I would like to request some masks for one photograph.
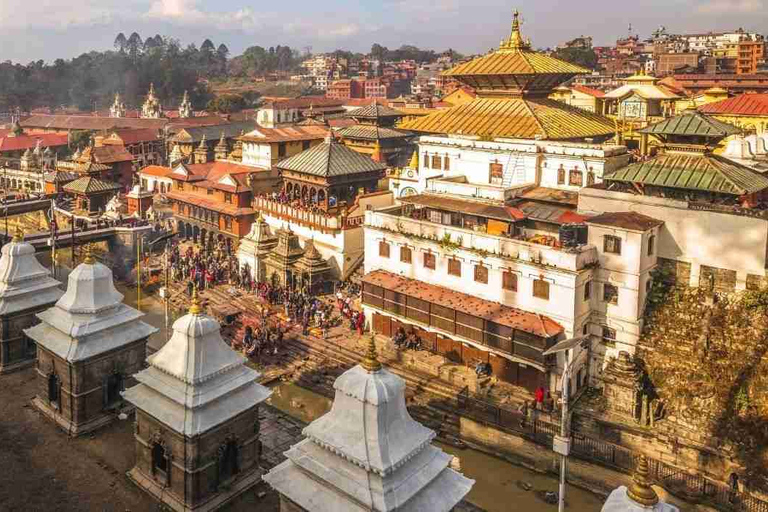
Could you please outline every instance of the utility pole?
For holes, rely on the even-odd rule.
[[[75,244],[76,246],[75,237],[75,216],[73,211],[71,217],[71,250],[72,268],[74,268],[76,264],[75,251]]]
[[[137,272],[137,310],[141,311],[141,252],[141,245],[142,239],[137,231],[136,235],[137,257],[137,264],[136,268]]]
[[[55,280],[56,277],[56,222],[55,207],[55,203],[54,199],[51,199],[51,204],[49,216],[51,229],[51,257],[52,273]]]

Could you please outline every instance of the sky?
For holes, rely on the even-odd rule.
[[[285,2],[246,0],[0,0],[0,61],[28,62],[41,59],[50,62],[58,58],[72,58],[86,51],[110,49],[117,34],[137,32],[144,38],[157,34],[178,38],[183,45],[194,43],[199,46],[205,38],[228,45],[233,57],[254,44],[266,47],[280,44],[315,52],[331,51],[338,48],[367,52],[375,41],[392,49],[406,43],[439,51],[449,48],[468,54],[484,52],[508,35],[512,10],[517,7],[522,13],[524,35],[531,38],[535,47],[549,47],[580,35],[593,35],[595,45],[608,45],[627,35],[630,22],[633,32],[643,37],[662,24],[672,33],[730,30],[741,27],[758,33],[768,20],[768,0],[562,0],[328,0],[289,0]]]

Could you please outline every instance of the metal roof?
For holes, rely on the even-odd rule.
[[[521,220],[526,217],[518,208],[496,204],[490,204],[482,202],[455,198],[432,194],[419,194],[399,198],[400,202],[405,203],[411,203],[446,211],[462,213],[487,218],[496,219],[508,222],[513,222]]]
[[[730,124],[722,122],[691,109],[685,111],[681,114],[639,130],[640,133],[659,135],[698,136],[717,138],[721,138],[740,133],[740,129]]]
[[[590,73],[588,69],[553,57],[530,50],[524,50],[510,51],[498,50],[494,52],[457,66],[444,72],[443,75],[454,77],[476,75],[529,75],[540,74],[573,75]]]
[[[384,171],[387,167],[386,165],[376,162],[369,157],[361,154],[331,139],[327,139],[324,143],[315,146],[294,156],[288,158],[278,163],[276,167],[280,169],[318,176],[327,177],[349,175],[379,171]]]
[[[257,127],[257,123],[253,121],[245,121],[241,122],[231,123],[211,126],[195,127],[185,128],[179,131],[176,135],[169,139],[169,142],[190,143],[200,142],[204,138],[210,141],[218,141],[223,133],[225,139],[227,139],[240,136],[252,131]]]
[[[646,185],[738,195],[757,192],[768,188],[768,178],[736,162],[714,154],[690,154],[670,152],[662,154],[649,160],[632,164],[603,177],[606,182],[628,182]]]
[[[699,109],[701,112],[712,115],[735,115],[758,116],[764,116],[768,115],[768,94],[741,94],[734,97],[703,105]]]
[[[547,98],[478,98],[470,102],[402,123],[399,128],[419,132],[533,139],[538,136],[548,140],[579,139],[613,134],[615,130],[614,123],[606,117]]]
[[[413,136],[414,134],[400,130],[372,125],[357,124],[352,126],[342,128],[336,131],[337,135],[343,138],[357,139],[376,140],[406,138]]]
[[[353,118],[369,119],[390,118],[400,118],[404,116],[403,113],[387,106],[381,105],[376,102],[374,102],[366,106],[350,111],[347,115]]]
[[[64,186],[64,191],[76,193],[87,194],[106,192],[110,192],[119,189],[118,185],[89,176],[85,176],[77,179]]]

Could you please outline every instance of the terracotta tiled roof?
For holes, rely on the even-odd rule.
[[[265,128],[259,127],[241,137],[240,140],[247,142],[265,143],[312,140],[317,140],[325,138],[329,132],[329,128],[322,126],[293,126],[273,129]]]
[[[587,223],[597,225],[608,226],[637,231],[646,231],[658,226],[664,224],[664,221],[656,219],[646,215],[636,212],[631,211],[627,212],[616,212],[606,213],[592,217],[586,220]]]
[[[575,85],[571,87],[573,90],[598,98],[602,98],[606,95],[604,92],[597,89],[592,88],[580,85]]]
[[[471,101],[446,110],[439,110],[432,114],[402,123],[399,128],[406,130],[421,132],[533,139],[538,136],[550,140],[582,138],[609,135],[615,132],[614,124],[606,117],[545,98],[478,98]]]
[[[92,152],[94,160],[98,163],[105,164],[109,164],[123,162],[129,162],[133,160],[133,156],[130,152],[126,150],[124,146],[118,145],[107,145],[93,148]]]
[[[215,141],[219,140],[223,132],[225,139],[228,139],[239,136],[244,133],[248,133],[258,127],[255,121],[243,121],[241,122],[199,127],[188,127],[182,129],[168,140],[172,143],[198,143],[204,138],[210,141]]]
[[[68,134],[59,134],[49,133],[45,134],[21,135],[12,137],[6,136],[0,138],[0,152],[18,151],[35,148],[39,139],[42,148],[51,147],[59,147],[66,146],[68,142]]]
[[[378,286],[447,308],[467,313],[501,325],[527,332],[545,338],[556,336],[565,330],[562,326],[548,317],[518,309],[439,286],[412,279],[407,278],[382,270],[374,270],[363,277],[363,282]]]
[[[711,115],[734,115],[757,116],[768,116],[768,94],[742,94],[734,97],[711,103],[699,107],[700,112]]]
[[[143,175],[159,177],[168,177],[173,170],[169,167],[159,166],[153,165],[145,167],[138,172]]]
[[[235,216],[251,215],[255,213],[255,210],[251,208],[240,208],[236,206],[210,199],[206,197],[193,194],[172,191],[165,195],[170,199],[175,200],[183,203],[190,204],[228,215]]]

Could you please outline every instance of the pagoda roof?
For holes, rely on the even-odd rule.
[[[760,174],[747,167],[726,158],[709,153],[694,154],[672,151],[663,153],[649,160],[631,164],[603,177],[606,182],[626,182],[644,185],[673,188],[686,190],[711,192],[738,196],[757,192],[768,189],[768,177]]]
[[[369,119],[373,120],[381,118],[400,118],[405,116],[402,112],[376,102],[373,102],[368,105],[351,111],[347,114],[349,117],[363,119]]]
[[[639,133],[658,135],[691,136],[695,136],[717,138],[724,138],[728,136],[737,134],[742,131],[735,126],[718,120],[700,113],[692,109],[683,111],[680,115],[665,119],[660,122],[639,130]]]
[[[337,135],[342,138],[356,139],[373,140],[394,139],[407,138],[414,135],[411,133],[391,128],[362,124],[357,124],[352,126],[342,128],[336,131]]]
[[[276,167],[282,170],[286,170],[323,177],[332,177],[358,174],[386,170],[386,165],[373,161],[370,157],[361,154],[336,141],[331,137],[327,137],[325,142],[284,160],[278,163]]]
[[[467,103],[402,123],[399,128],[417,132],[471,135],[496,138],[502,137],[532,139],[538,137],[551,140],[579,139],[613,134],[615,130],[614,123],[606,117],[547,98],[477,98]]]
[[[117,185],[113,183],[89,176],[84,176],[73,181],[64,186],[64,191],[69,193],[90,194],[111,192],[120,189]]]

